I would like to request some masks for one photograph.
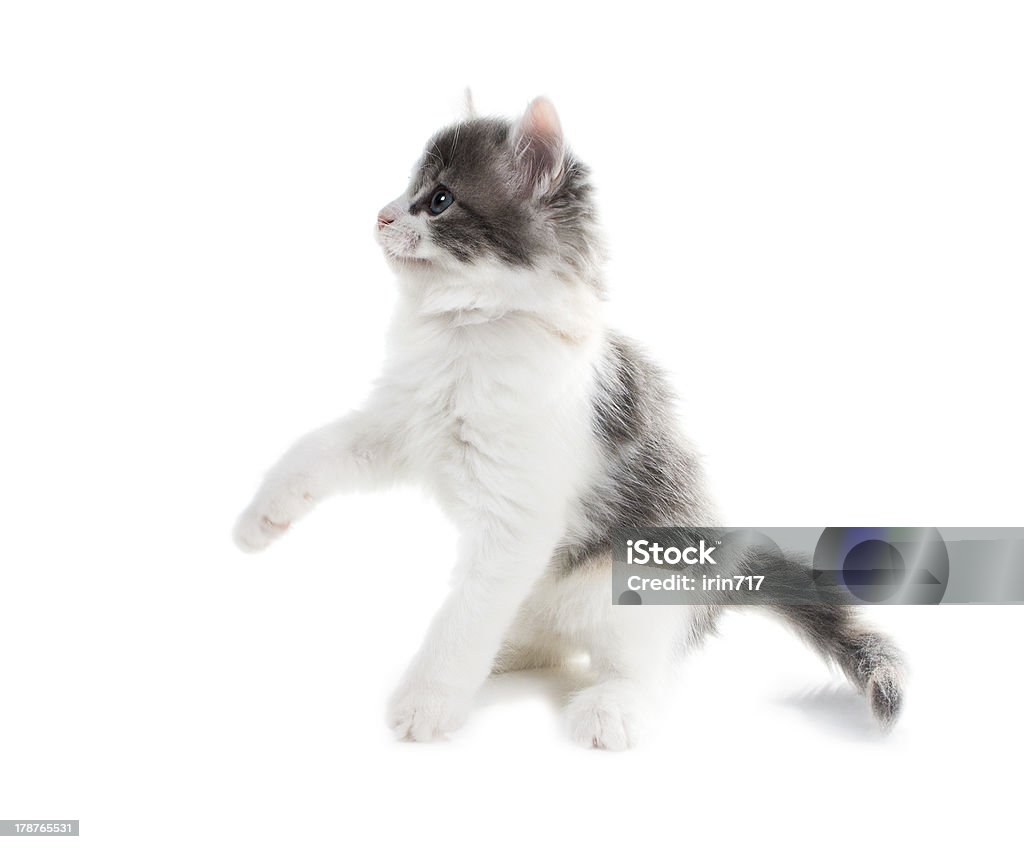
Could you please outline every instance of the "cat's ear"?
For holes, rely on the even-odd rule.
[[[478,113],[476,109],[471,88],[468,86],[464,89],[463,102],[463,108],[464,120],[471,120],[478,117]]]
[[[544,97],[537,97],[529,105],[514,130],[513,139],[513,165],[517,190],[524,195],[536,197],[544,194],[561,179],[565,165],[565,148],[560,120],[552,102]]]

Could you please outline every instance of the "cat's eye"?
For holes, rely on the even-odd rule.
[[[431,199],[429,206],[429,211],[431,215],[438,215],[445,211],[454,202],[454,197],[450,190],[442,186],[436,190]]]

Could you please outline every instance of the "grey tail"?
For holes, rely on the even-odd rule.
[[[855,687],[866,696],[873,714],[882,728],[888,730],[896,723],[904,702],[905,664],[901,653],[890,638],[864,624],[856,607],[848,603],[843,589],[826,587],[816,589],[818,601],[802,604],[769,601],[770,610],[778,615],[827,660],[836,663]],[[795,557],[761,551],[749,567],[759,573],[783,577],[785,583],[791,586],[807,586],[810,575],[810,565]],[[835,594],[835,600],[829,600],[827,593]],[[773,583],[780,584],[777,577]]]

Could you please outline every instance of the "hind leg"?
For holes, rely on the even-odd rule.
[[[607,610],[602,627],[593,632],[588,644],[595,683],[577,692],[570,701],[567,711],[570,734],[574,741],[584,746],[610,750],[624,750],[636,745],[648,714],[666,687],[687,621],[686,608],[653,606],[647,607],[611,606],[606,585],[604,593]]]
[[[566,574],[553,570],[542,578],[520,611],[515,625],[506,637],[506,650],[499,659],[501,672],[513,668],[560,666],[585,653],[590,659],[589,685],[574,694],[566,709],[571,738],[584,746],[613,750],[631,748],[637,741],[646,715],[666,686],[679,648],[692,633],[703,608],[672,606],[616,606],[611,601],[611,557],[605,554]]]

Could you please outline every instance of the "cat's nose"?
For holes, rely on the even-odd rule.
[[[387,226],[395,222],[395,215],[388,209],[383,209],[378,213],[377,220],[377,225],[379,230],[383,230]]]

